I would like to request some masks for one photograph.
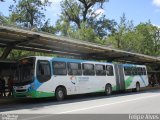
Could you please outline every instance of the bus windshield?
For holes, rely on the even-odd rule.
[[[19,77],[18,78],[18,82],[22,83],[31,82],[33,81],[34,72],[35,68],[35,58],[33,57],[29,58],[25,58],[19,61],[18,68]]]

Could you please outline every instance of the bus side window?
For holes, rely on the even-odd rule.
[[[68,67],[68,75],[82,75],[82,73],[81,64],[79,63],[67,63]]]
[[[88,76],[86,75],[90,76],[94,76],[95,75],[94,64],[86,63],[81,64],[83,65],[83,75],[85,75]]]
[[[146,70],[143,66],[142,71],[143,69],[143,75],[146,75]]]
[[[143,68],[141,66],[141,75],[143,75]]]
[[[133,77],[135,75],[137,75],[137,71],[136,67],[132,67],[132,73]]]
[[[113,66],[111,65],[106,65],[107,76],[114,76],[113,70]]]
[[[95,66],[96,75],[99,76],[106,76],[106,74],[105,65],[97,64]]]
[[[130,75],[129,67],[124,67],[124,72],[126,76]]]
[[[143,72],[141,67],[138,67],[138,75],[143,75]]]
[[[51,69],[49,61],[43,60],[38,60],[37,65],[37,78],[40,82],[44,82],[48,81],[51,77]]]
[[[136,75],[140,74],[138,72],[138,67],[136,67]]]
[[[140,75],[141,75],[141,71],[140,67],[137,67],[137,74]]]
[[[130,75],[133,76],[134,74],[133,67],[130,67]]]
[[[53,74],[56,75],[67,75],[66,62],[54,61],[53,64]]]

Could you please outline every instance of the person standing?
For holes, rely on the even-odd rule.
[[[5,81],[2,76],[0,79],[1,83],[0,81],[1,87],[1,96],[6,96],[5,89]]]
[[[0,96],[2,96],[3,92],[2,93],[3,89],[3,85],[1,77],[0,78]]]
[[[8,86],[9,92],[8,96],[12,96],[13,94],[13,80],[11,76],[10,76],[8,80]]]

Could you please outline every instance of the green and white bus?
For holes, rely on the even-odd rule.
[[[51,97],[55,96],[57,100],[63,100],[67,95],[82,94],[89,93],[104,92],[108,95],[112,94],[112,91],[116,91],[132,89],[136,91],[139,91],[141,87],[145,87],[148,86],[148,78],[146,69],[146,65],[123,64],[116,64],[104,62],[100,62],[84,60],[80,60],[63,58],[58,58],[38,56],[33,56],[35,57],[30,57],[24,58],[18,61],[18,68],[16,81],[14,87],[14,97],[28,97],[32,98]]]

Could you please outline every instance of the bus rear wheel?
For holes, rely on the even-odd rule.
[[[112,89],[111,85],[106,85],[105,90],[105,94],[107,95],[111,95],[112,93]]]
[[[138,92],[140,91],[140,84],[138,83],[136,83],[136,86],[135,91]]]
[[[65,91],[62,87],[58,87],[56,90],[55,96],[56,96],[57,101],[61,101],[64,100],[65,96]]]

